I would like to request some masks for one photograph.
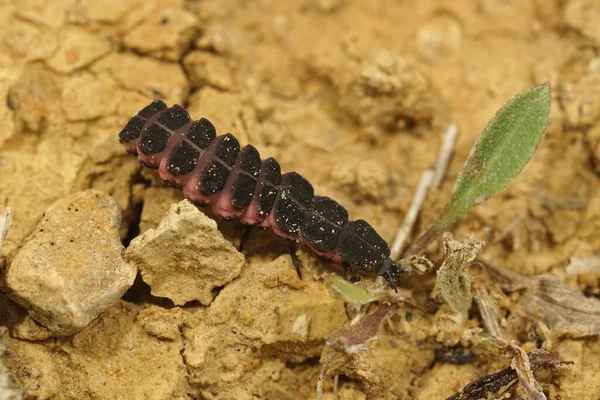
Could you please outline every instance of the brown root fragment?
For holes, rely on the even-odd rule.
[[[481,377],[467,384],[462,390],[447,398],[446,400],[473,400],[487,398],[488,393],[501,393],[502,388],[507,388],[502,392],[507,392],[515,387],[516,380],[519,376],[518,370],[525,368],[521,361],[515,362],[513,361],[512,365],[492,374]],[[562,361],[558,359],[556,354],[542,349],[537,349],[530,352],[524,356],[528,358],[531,372],[543,369],[553,368],[574,364],[570,361]],[[544,398],[546,397],[530,397],[532,399]]]
[[[535,321],[540,320],[548,326],[550,330],[562,335],[575,338],[600,335],[600,300],[589,298],[567,286],[563,281],[554,276],[546,274],[531,278],[489,263],[483,262],[492,278],[501,284],[503,289],[510,291],[523,290],[519,302],[529,318]]]
[[[351,354],[359,352],[366,349],[368,344],[376,339],[381,322],[392,313],[396,310],[397,306],[393,305],[380,305],[374,312],[352,325],[339,328],[333,331],[326,340],[327,345],[339,351],[342,351],[347,354]]]

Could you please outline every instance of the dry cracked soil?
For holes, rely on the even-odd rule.
[[[494,299],[504,336],[527,352],[541,347],[574,364],[534,373],[547,399],[600,399],[600,286],[600,45],[600,3],[596,0],[523,0],[424,1],[378,0],[0,0],[0,210],[12,209],[12,224],[0,250],[0,399],[316,399],[319,375],[334,350],[325,343],[331,333],[365,310],[345,304],[330,288],[326,276],[341,269],[304,248],[299,251],[305,279],[297,278],[284,240],[268,231],[255,233],[241,255],[236,249],[244,229],[234,221],[223,221],[185,201],[179,190],[163,186],[157,176],[126,154],[116,135],[132,115],[155,98],[187,107],[193,118],[208,117],[221,133],[232,132],[243,144],[255,144],[263,157],[276,157],[285,171],[297,171],[312,182],[317,193],[337,199],[355,219],[366,219],[390,243],[403,220],[422,172],[435,165],[445,128],[454,121],[461,132],[443,185],[429,192],[411,238],[428,225],[448,200],[454,181],[480,131],[506,99],[534,84],[552,82],[551,122],[545,139],[522,174],[499,196],[478,207],[451,230],[458,239],[471,235],[486,243],[479,253],[520,284],[507,285],[481,269],[474,272],[473,287]],[[460,326],[444,303],[429,296],[436,278],[433,272],[409,283],[407,288],[426,300],[401,302],[365,350],[330,361],[322,382],[322,399],[446,399],[475,379],[510,366],[511,360],[482,346],[475,338],[486,335],[484,323],[475,304]],[[428,252],[437,267],[443,259],[439,242]],[[512,398],[526,398],[522,385],[511,386]]]

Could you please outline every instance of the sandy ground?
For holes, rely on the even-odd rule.
[[[600,157],[600,3],[593,0],[464,1],[244,0],[66,0],[0,1],[0,210],[11,206],[14,220],[0,255],[6,271],[23,263],[24,251],[52,255],[26,265],[61,267],[60,276],[33,275],[21,297],[10,283],[0,295],[1,357],[11,378],[29,399],[315,399],[317,381],[327,349],[324,340],[336,328],[348,324],[354,312],[330,292],[321,274],[335,266],[303,249],[299,254],[305,269],[305,280],[297,280],[284,241],[267,231],[253,236],[242,256],[234,250],[244,229],[234,222],[210,221],[197,210],[187,208],[178,191],[161,185],[154,172],[142,168],[118,143],[117,134],[131,115],[155,98],[187,107],[194,118],[208,117],[221,133],[231,131],[243,144],[254,143],[263,157],[276,156],[284,171],[297,171],[310,180],[319,194],[331,196],[348,208],[352,217],[367,219],[390,243],[404,216],[422,171],[435,165],[443,130],[453,120],[461,131],[445,183],[428,196],[415,231],[424,229],[446,203],[456,176],[480,130],[509,97],[534,84],[551,81],[553,97],[549,132],[527,168],[502,194],[462,219],[453,230],[457,237],[471,235],[486,242],[481,254],[495,263],[526,275],[552,274],[592,300],[598,297],[599,272],[569,273],[567,268],[573,257],[586,259],[600,252],[600,201],[598,180]],[[324,399],[445,399],[474,379],[506,367],[511,361],[472,347],[465,334],[483,326],[475,306],[462,330],[447,321],[446,307],[401,305],[367,350],[331,364],[324,381]],[[539,322],[520,304],[520,292],[509,293],[482,276],[498,303],[507,339],[516,340],[527,351],[542,346],[575,363],[568,368],[536,375],[548,399],[600,399],[600,344],[594,335],[582,337],[564,332],[540,333]],[[117,231],[126,246],[128,263],[148,266],[136,280],[121,264],[118,281],[95,305],[73,311],[83,319],[73,325],[42,326],[48,317],[42,308],[27,305],[56,295],[55,305],[95,296],[97,286],[68,287],[72,298],[56,291],[73,277],[101,282],[113,275],[93,272],[113,264]],[[114,197],[121,216],[87,201],[95,225],[66,232],[69,225],[86,226],[87,221],[66,215],[86,188]],[[467,362],[436,356],[436,348],[474,354]],[[48,294],[35,285],[41,277],[55,279]],[[431,291],[433,278],[414,282],[417,290]],[[216,268],[211,274],[188,269],[198,265]],[[65,246],[80,240],[86,245],[67,251]],[[198,239],[190,239],[198,230],[211,243]],[[83,264],[94,267],[91,273],[80,272]],[[434,250],[431,256],[438,264],[442,256]]]

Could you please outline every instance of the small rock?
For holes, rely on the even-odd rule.
[[[69,18],[69,22],[74,22],[83,25],[95,22],[110,24],[115,24],[124,18],[130,10],[135,9],[139,6],[139,2],[135,0],[125,1],[103,0],[95,0],[75,3],[68,11]]]
[[[32,235],[27,239],[8,267],[5,278],[10,297],[28,310],[31,316],[58,336],[70,335],[80,330],[117,301],[133,283],[137,271],[122,259],[123,248],[117,230],[120,223],[120,212],[116,202],[109,196],[93,189],[73,194],[58,201],[50,207]]]
[[[126,35],[123,42],[125,46],[140,53],[150,55],[153,57],[162,58],[176,62],[191,45],[192,37],[198,25],[198,20],[194,15],[185,10],[173,8],[160,9],[159,9]]]
[[[55,99],[60,99],[63,82],[60,75],[52,71],[42,64],[38,63],[32,63],[24,67],[18,79],[10,88],[9,93],[11,104],[12,113],[16,118],[20,125],[25,125],[27,129],[36,132],[41,131],[44,125],[52,116],[61,112],[61,108]],[[14,118],[8,118],[9,122]]]
[[[388,188],[388,184],[390,180],[390,175],[388,170],[382,163],[372,160],[367,160],[360,163],[357,168],[357,183],[361,195],[375,199],[381,199]]]
[[[108,72],[121,85],[126,89],[141,93],[150,98],[162,98],[167,104],[182,103],[186,98],[189,91],[189,83],[181,65],[175,63],[159,61],[146,57],[141,57],[133,54],[119,53],[113,53],[96,63],[91,69],[95,73]],[[147,100],[143,100],[144,102],[132,109],[128,118],[146,104]]]
[[[133,240],[126,252],[126,258],[137,265],[141,272],[143,280],[151,286],[153,296],[166,297],[172,300],[178,305],[182,305],[189,301],[198,300],[204,305],[209,305],[214,299],[213,289],[224,285],[239,276],[245,258],[219,232],[215,221],[207,217],[186,199],[171,206],[169,212],[156,229],[150,229]]]
[[[224,90],[229,91],[233,89],[233,78],[229,68],[224,58],[204,51],[193,51],[184,58],[184,65],[190,77],[190,79],[194,87],[200,87],[206,84],[213,87]]]
[[[358,63],[348,61],[348,67],[344,72],[330,67],[326,63],[324,68],[317,65],[317,71],[333,82],[340,100],[339,105],[340,109],[358,122],[366,135],[378,136],[383,131],[397,131],[406,119],[418,122],[432,120],[435,111],[440,109],[442,105],[432,81],[422,68],[409,58],[403,57],[394,52],[385,50],[376,51],[372,50]]]
[[[9,299],[4,293],[0,291],[0,326],[7,326],[11,336],[17,338],[32,341],[45,340],[53,336],[51,331],[35,322],[27,312],[26,310]]]
[[[75,27],[71,27],[61,32],[59,41],[60,45],[55,54],[47,60],[47,65],[56,72],[65,73],[70,73],[93,62],[107,53],[112,49],[108,39],[100,37],[81,28]]]
[[[43,59],[51,56],[58,46],[58,39],[56,30],[50,29],[44,25],[37,25],[17,19],[7,27],[4,37],[5,42],[13,51],[22,56],[29,61]]]
[[[240,110],[244,110],[244,105],[239,95],[231,93],[220,91],[212,87],[204,87],[190,96],[189,101],[188,110],[195,119],[202,117],[209,119],[214,125],[218,132],[233,132],[241,143],[248,143],[248,133],[240,116]]]
[[[64,24],[66,17],[66,11],[70,5],[70,1],[44,1],[40,2],[39,0],[23,0],[18,2],[18,7],[15,7],[15,14],[24,21],[30,21],[34,24],[40,26],[60,27]]]
[[[195,48],[212,52],[221,55],[232,55],[238,50],[237,45],[238,41],[231,29],[218,24],[210,24],[203,28],[202,35],[195,41],[194,46]]]
[[[174,340],[180,336],[180,325],[182,324],[183,316],[182,310],[179,308],[166,309],[156,306],[152,306],[146,309],[140,310],[136,318],[137,321],[148,334],[157,338],[165,340]]]
[[[570,0],[567,4],[564,10],[564,15],[565,21],[568,25],[582,33],[584,35],[592,39],[597,43],[600,43],[600,24],[597,23],[600,18],[600,4],[595,0]]]
[[[323,350],[324,342],[333,330],[347,324],[348,320],[343,302],[332,296],[326,286],[309,278],[311,275],[306,265],[304,285],[295,290],[287,284],[274,285],[272,281],[266,284],[271,276],[290,277],[296,275],[289,256],[284,255],[267,264],[260,262],[246,265],[239,279],[224,288],[196,326],[185,330],[186,344],[184,355],[192,382],[206,391],[218,386],[223,393],[231,392],[225,398],[242,398],[232,394],[239,386],[239,382],[246,381],[249,375],[248,371],[256,367],[256,359],[258,355],[263,363],[268,362],[269,357],[276,356],[279,363],[283,360],[298,363],[319,355]],[[286,372],[280,368],[278,373]]]
[[[458,54],[462,46],[463,38],[463,33],[459,22],[452,14],[439,14],[433,16],[424,24],[419,28],[417,36],[417,44],[420,54],[428,60],[435,62]]]
[[[64,110],[68,120],[71,121],[90,120],[105,115],[109,115],[115,110],[114,93],[114,88],[105,84],[88,72],[69,77],[64,84],[62,94]]]
[[[143,207],[139,225],[140,233],[144,233],[151,228],[156,228],[167,213],[172,205],[183,200],[184,199],[181,189],[167,187],[163,186],[151,186],[145,189]]]
[[[594,123],[600,116],[600,74],[592,74],[583,76],[578,80],[574,82],[565,82],[562,88],[561,100],[568,122],[574,127],[590,125]]]

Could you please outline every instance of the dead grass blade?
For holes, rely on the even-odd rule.
[[[535,277],[528,277],[487,262],[483,261],[491,276],[495,280],[507,291],[523,290],[519,302],[529,318],[535,321],[540,320],[548,326],[550,330],[564,336],[576,338],[600,335],[600,301],[594,298],[589,298],[567,286],[562,280],[552,275],[545,274]]]

